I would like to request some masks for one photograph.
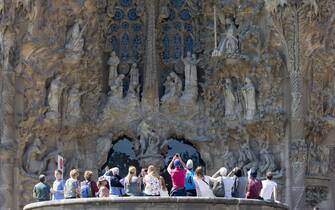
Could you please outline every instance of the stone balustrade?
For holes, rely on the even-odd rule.
[[[84,210],[88,209],[93,210],[155,210],[230,210],[234,209],[239,210],[286,210],[290,209],[286,205],[279,203],[275,203],[257,200],[245,199],[208,198],[172,197],[130,197],[122,198],[116,197],[118,198],[99,198],[77,199],[72,199],[57,201],[36,202],[25,206],[23,210]]]

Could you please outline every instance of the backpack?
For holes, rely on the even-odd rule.
[[[232,189],[232,197],[236,197],[237,199],[238,195],[238,191],[239,179],[238,177],[235,177],[234,182]]]
[[[91,182],[87,181],[83,181],[81,184],[80,189],[80,197],[82,198],[86,198],[93,197],[92,194],[91,186]]]
[[[225,188],[223,178],[222,176],[220,181],[215,181],[213,186],[213,190],[212,190],[215,196],[218,197],[224,197],[225,195]]]

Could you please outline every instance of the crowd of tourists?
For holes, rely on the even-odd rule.
[[[193,160],[188,160],[185,165],[179,154],[176,154],[166,169],[171,177],[172,184],[172,188],[169,193],[164,178],[160,175],[157,167],[151,165],[147,168],[143,168],[138,175],[136,167],[130,166],[126,177],[122,178],[119,174],[119,168],[115,167],[107,170],[104,175],[98,178],[97,183],[93,179],[93,171],[85,171],[83,182],[78,181],[79,172],[76,168],[70,171],[70,178],[65,181],[62,178],[61,171],[55,171],[55,180],[51,189],[46,182],[46,176],[40,175],[39,180],[40,182],[34,186],[33,195],[38,201],[69,199],[79,198],[102,197],[129,196],[183,196],[241,198],[254,199],[258,199],[277,202],[277,184],[273,181],[271,171],[266,174],[266,180],[261,181],[257,176],[257,172],[256,168],[251,168],[248,172],[247,176],[243,176],[241,168],[236,167],[229,174],[225,167],[220,168],[213,176],[208,176],[204,174],[204,168],[200,166],[193,170]]]

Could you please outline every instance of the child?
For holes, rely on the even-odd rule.
[[[109,189],[107,187],[108,184],[106,179],[102,176],[103,177],[99,177],[97,184],[97,185],[99,189],[99,193],[98,191],[99,197],[109,197]]]

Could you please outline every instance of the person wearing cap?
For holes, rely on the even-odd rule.
[[[45,201],[50,200],[51,191],[50,190],[50,186],[44,182],[46,181],[45,175],[41,174],[39,177],[39,183],[34,186],[33,191],[33,197],[37,199],[39,201]]]
[[[193,168],[193,161],[190,159],[189,159],[186,164],[187,172],[186,171],[185,181],[185,185],[186,195],[189,196],[197,196],[195,184],[193,178],[195,174]]]
[[[179,154],[176,154],[173,158],[171,162],[169,164],[167,168],[167,170],[171,177],[173,187],[172,187],[171,191],[170,196],[186,196],[185,183],[185,178],[186,172],[187,172],[185,163],[182,160]],[[172,169],[173,165],[175,167]]]
[[[103,197],[109,197],[109,190],[107,186],[108,184],[107,179],[106,181],[105,177],[101,176],[102,177],[99,177],[97,184],[99,191],[98,190],[98,195],[100,198]]]
[[[257,169],[253,167],[253,169],[252,167],[248,173],[249,174],[250,174],[248,181],[247,188],[246,198],[251,199],[263,199],[260,197],[260,193],[263,186],[262,187],[262,182],[258,179],[257,178]]]
[[[122,178],[119,175],[119,168],[115,167],[111,169],[104,174],[105,179],[107,180],[109,184],[110,196],[113,197],[117,196],[121,196],[125,195],[124,189],[124,185],[121,182]]]
[[[262,189],[260,193],[260,196],[265,200],[269,201],[273,201],[278,202],[277,197],[277,183],[273,181],[272,180],[272,172],[267,172],[266,176],[266,180],[263,180],[262,183],[263,188]],[[272,197],[272,193],[273,195],[273,200]]]

